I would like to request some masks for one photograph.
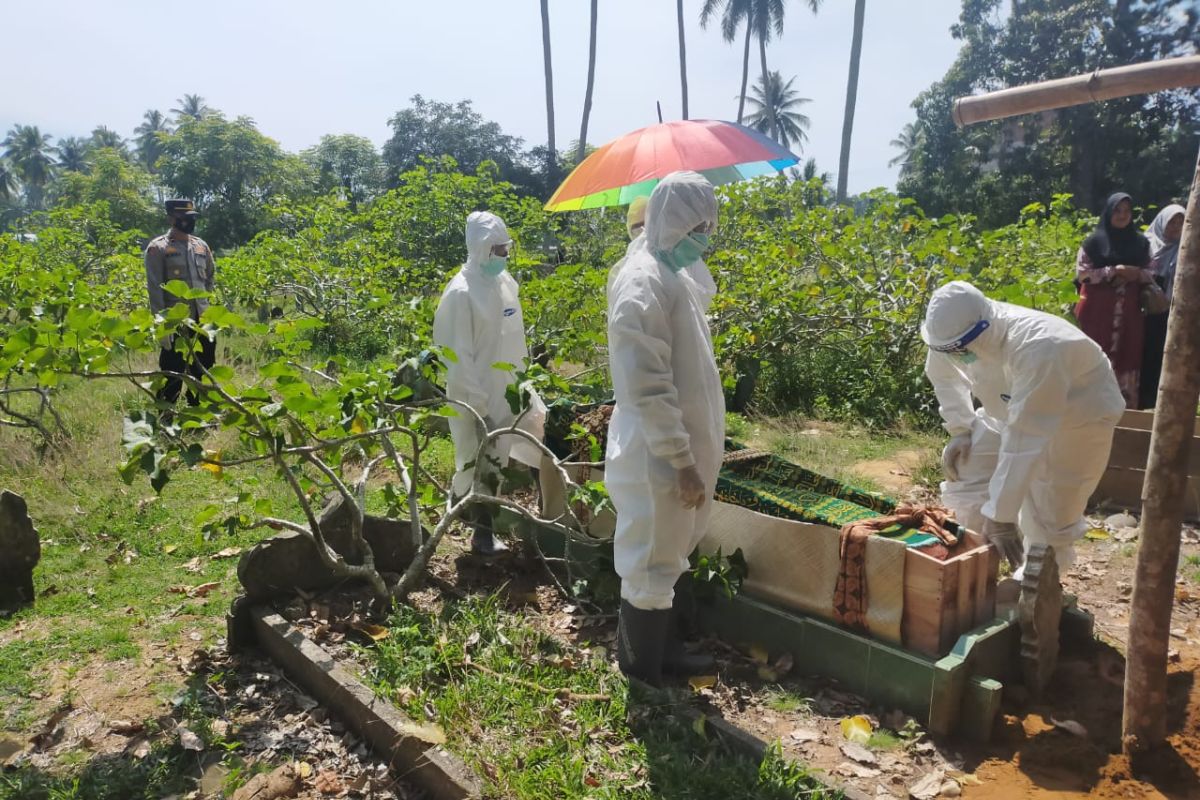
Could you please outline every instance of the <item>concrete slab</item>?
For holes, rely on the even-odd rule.
[[[388,760],[395,773],[418,785],[433,800],[462,800],[482,797],[482,786],[462,761],[441,747],[444,737],[439,729],[410,720],[393,705],[376,697],[371,689],[338,665],[330,655],[271,609],[259,606],[252,609],[250,615],[259,645],[299,684],[312,696],[320,701],[352,731],[370,745],[375,752]]]

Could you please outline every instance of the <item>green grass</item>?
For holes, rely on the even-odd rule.
[[[27,731],[38,708],[30,693],[45,690],[56,671],[97,659],[119,663],[138,659],[148,642],[196,647],[223,634],[223,616],[236,589],[235,559],[217,560],[211,557],[228,546],[249,547],[262,538],[262,530],[205,540],[193,519],[202,507],[237,497],[240,482],[262,480],[258,491],[265,491],[282,510],[295,506],[263,467],[243,468],[220,482],[203,470],[180,470],[158,497],[144,479],[126,486],[117,475],[123,414],[145,403],[132,387],[116,380],[71,383],[60,391],[56,405],[73,435],[57,452],[42,453],[27,433],[0,429],[0,486],[24,496],[42,541],[42,558],[35,572],[36,602],[0,622],[0,728]],[[222,585],[204,598],[190,599],[169,589],[216,581]],[[231,434],[217,431],[204,446],[216,447]],[[203,635],[201,643],[182,637],[195,629]],[[196,573],[184,568],[196,558]]]
[[[1188,580],[1194,583],[1200,584],[1200,555],[1185,555],[1184,562],[1185,568],[1184,573]]]
[[[570,646],[537,632],[519,616],[500,611],[494,598],[471,598],[449,609],[439,618],[404,606],[390,619],[391,635],[365,655],[371,665],[370,678],[379,694],[401,705],[414,719],[426,720],[428,710],[447,735],[449,747],[464,759],[488,785],[488,794],[510,798],[783,798],[828,796],[804,770],[772,753],[760,764],[732,753],[672,712],[672,706],[656,696],[650,704],[629,699],[627,682],[597,650]],[[600,694],[605,701],[581,697]]]
[[[894,750],[902,748],[905,744],[905,740],[895,733],[889,730],[881,728],[873,732],[868,741],[866,746],[873,750]]]
[[[891,459],[904,450],[919,453],[919,462],[910,479],[914,484],[935,487],[941,479],[940,453],[945,437],[939,433],[904,429],[888,432],[842,423],[812,420],[796,416],[758,419],[752,426],[743,420],[749,445],[762,448],[809,469],[869,490],[881,491],[883,487],[878,482],[855,470],[854,465],[864,462]]]
[[[811,699],[779,687],[765,692],[764,703],[768,709],[783,713],[809,712],[811,703]]]

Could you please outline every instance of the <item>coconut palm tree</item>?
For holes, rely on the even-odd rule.
[[[737,121],[740,125],[743,121],[748,80],[750,49],[754,28],[750,22],[753,12],[754,0],[705,0],[700,19],[701,27],[705,29],[718,10],[722,9],[721,20],[721,33],[726,42],[732,43],[736,40],[739,27],[745,22],[745,31],[741,86],[738,106]]]
[[[889,167],[900,165],[900,171],[901,177],[910,171],[917,152],[923,144],[923,133],[915,122],[908,122],[904,127],[899,135],[890,142],[891,146],[900,150],[900,153],[887,162]]]
[[[845,108],[844,116],[836,198],[838,203],[845,202],[847,191],[851,141],[856,102],[865,12],[865,0],[856,0]]]
[[[680,65],[682,105],[682,119],[687,120],[689,116],[688,107],[688,93],[686,59],[686,45],[683,8],[683,0],[677,0],[677,21]]]
[[[124,157],[128,158],[128,152],[126,140],[116,132],[102,125],[97,127],[92,131],[90,139],[91,145],[97,149],[110,148],[115,150]]]
[[[803,193],[804,203],[809,206],[819,206],[825,204],[826,198],[831,177],[829,173],[820,171],[815,158],[810,157],[805,162],[798,177],[803,182],[809,185],[804,188]]]
[[[556,157],[553,86],[553,81],[548,0],[540,0],[543,46],[548,137],[547,150],[547,173],[551,183],[555,181],[557,172]]]
[[[57,164],[62,170],[70,172],[88,173],[90,169],[89,157],[92,146],[89,141],[78,137],[68,137],[59,140],[56,149],[58,156]]]
[[[189,120],[199,120],[212,111],[206,104],[202,96],[191,94],[186,94],[177,101],[179,106],[170,110],[176,117],[176,123],[180,124]]]
[[[148,110],[144,113],[143,121],[134,131],[138,154],[142,162],[151,173],[155,172],[155,166],[162,153],[162,136],[171,132],[166,117],[159,110]]]
[[[768,81],[769,72],[766,57],[766,46],[773,35],[782,36],[785,14],[785,0],[751,0],[753,7],[751,19],[755,34],[759,42],[761,73],[761,82],[765,85]],[[768,106],[769,126],[767,133],[782,143],[779,127],[780,123],[775,119],[775,109]],[[801,0],[815,14],[819,10],[822,0]]]
[[[755,83],[747,100],[753,107],[750,115],[746,117],[746,124],[768,135],[773,127],[778,131],[774,138],[785,147],[802,150],[802,143],[808,139],[806,131],[811,125],[811,119],[798,111],[799,107],[810,102],[809,98],[800,97],[792,87],[795,77],[784,83],[778,71],[771,71],[766,87],[761,80]]]
[[[598,0],[591,0],[590,7],[590,27],[588,72],[580,136],[577,145],[575,160],[577,164],[582,161],[585,156],[588,126],[592,104],[596,59]]]
[[[19,182],[13,165],[5,158],[0,158],[0,200],[5,201],[10,201],[14,199],[19,192]]]
[[[40,132],[37,126],[15,125],[0,145],[5,148],[4,157],[10,161],[25,190],[30,206],[36,209],[41,208],[44,190],[51,179],[54,171],[53,149],[50,143],[51,136]]]

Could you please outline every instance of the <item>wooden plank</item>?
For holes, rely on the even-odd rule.
[[[960,634],[965,630],[973,627],[975,617],[974,604],[976,580],[977,576],[973,559],[968,556],[959,563],[959,577],[956,600],[956,615],[959,628],[956,632]]]
[[[941,623],[939,635],[939,652],[945,653],[951,649],[957,640],[961,629],[956,608],[961,561],[953,560],[945,563],[945,567],[942,572],[942,590],[939,602],[941,617]]]
[[[942,590],[944,564],[909,548],[906,554],[903,598],[904,604],[901,628],[904,647],[936,657],[945,652],[940,650],[941,620],[940,598]]]
[[[1117,427],[1148,431],[1152,430],[1154,415],[1153,411],[1131,410],[1126,409]],[[1195,434],[1200,437],[1200,417],[1197,417],[1195,428]]]
[[[976,575],[973,611],[973,625],[977,627],[986,623],[994,617],[994,604],[995,572],[989,569],[991,563],[990,548],[975,554],[971,562],[974,566]],[[989,593],[989,582],[992,589]]]
[[[1129,510],[1139,513],[1142,503],[1141,496],[1145,475],[1144,470],[1110,467],[1105,473],[1091,499],[1090,504],[1102,506],[1108,508]],[[1200,520],[1200,477],[1189,477],[1184,510],[1185,518],[1191,520]]]
[[[1119,427],[1114,431],[1113,444],[1108,463],[1108,467],[1116,467],[1124,469],[1144,469],[1147,463],[1151,437],[1151,432],[1147,430]],[[1192,437],[1189,456],[1189,471],[1193,474],[1200,474],[1200,437]]]

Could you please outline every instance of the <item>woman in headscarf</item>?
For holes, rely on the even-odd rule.
[[[1147,233],[1152,259],[1150,270],[1169,301],[1173,294],[1173,286],[1179,253],[1185,210],[1181,205],[1171,204],[1160,211]],[[1143,409],[1151,409],[1155,407],[1167,332],[1168,312],[1146,316],[1143,362],[1140,386],[1140,404]]]
[[[1096,229],[1084,242],[1077,255],[1076,278],[1081,294],[1074,312],[1082,330],[1099,344],[1109,358],[1128,408],[1139,407],[1139,383],[1143,357],[1144,323],[1139,296],[1141,285],[1152,281],[1149,241],[1137,229],[1133,222],[1132,200],[1129,194],[1117,193],[1109,198]]]

